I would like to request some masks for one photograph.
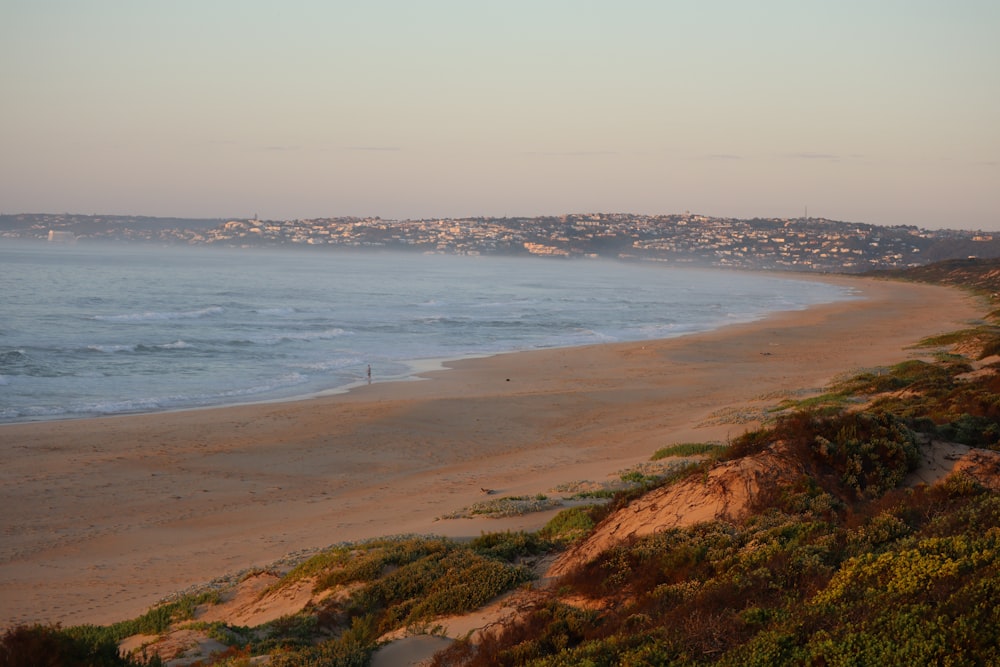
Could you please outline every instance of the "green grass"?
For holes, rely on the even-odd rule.
[[[168,631],[173,624],[193,618],[197,606],[218,602],[219,596],[217,590],[181,596],[175,600],[155,607],[137,618],[105,626],[93,625],[82,625],[66,627],[40,625],[15,627],[8,630],[0,642],[0,666],[27,664],[53,664],[109,666],[118,665],[161,664],[157,658],[144,659],[118,656],[118,643],[127,637],[138,634],[159,635]]]
[[[562,500],[550,498],[544,494],[538,494],[534,496],[507,496],[478,502],[462,510],[446,515],[440,518],[449,519],[466,518],[476,516],[492,518],[503,518],[550,510],[562,506]]]
[[[139,617],[107,626],[87,625],[72,626],[65,629],[66,633],[72,637],[94,645],[109,642],[116,643],[127,637],[138,634],[149,635],[159,635],[165,632],[175,623],[193,618],[196,608],[201,605],[218,603],[219,591],[208,591],[200,593],[185,595],[171,602],[154,607]]]
[[[550,520],[538,533],[539,537],[559,545],[568,545],[584,537],[592,531],[596,523],[597,514],[594,507],[576,507],[563,510]]]
[[[701,456],[713,453],[717,451],[720,446],[716,443],[681,443],[658,449],[651,457],[651,461],[655,461],[671,457],[688,457]]]
[[[354,556],[354,548],[350,546],[341,546],[339,547],[332,547],[311,557],[293,568],[273,588],[284,586],[300,580],[309,578],[334,568],[346,566]]]
[[[504,532],[484,533],[470,542],[469,547],[478,554],[513,563],[521,559],[533,557],[551,550],[553,544],[541,532],[535,533],[528,533],[524,531],[502,531]]]
[[[919,347],[946,347],[964,343],[975,342],[981,338],[989,329],[982,327],[959,330],[929,337],[922,340],[916,345]]]

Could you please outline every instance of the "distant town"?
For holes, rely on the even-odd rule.
[[[692,214],[650,215],[593,213],[557,216],[499,218],[487,217],[411,220],[348,217],[286,220],[230,219],[191,219],[63,214],[30,214],[0,215],[0,239],[31,239],[62,243],[107,241],[239,247],[275,246],[409,251],[446,254],[606,258],[663,262],[668,264],[749,269],[860,273],[872,270],[918,266],[945,259],[1000,256],[1000,242],[993,234],[977,231],[921,229],[913,226],[888,227],[815,218],[723,218]]]

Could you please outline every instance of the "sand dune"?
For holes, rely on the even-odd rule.
[[[483,488],[509,495],[547,493],[560,484],[601,479],[646,460],[655,449],[676,442],[724,440],[753,426],[754,411],[802,390],[819,389],[839,373],[901,361],[920,352],[906,348],[923,337],[960,328],[983,312],[981,303],[954,289],[836,277],[858,289],[865,298],[791,313],[706,334],[661,341],[528,352],[450,363],[448,370],[428,372],[422,381],[373,384],[349,393],[301,401],[137,416],[0,426],[0,622],[4,627],[17,622],[107,623],[135,616],[166,595],[225,573],[266,564],[298,550],[387,534],[430,533],[460,537],[487,531],[539,527],[553,512],[501,520],[437,519],[483,499]]]

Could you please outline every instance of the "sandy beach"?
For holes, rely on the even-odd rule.
[[[723,441],[754,427],[755,411],[824,386],[840,374],[927,354],[907,348],[926,336],[962,328],[982,315],[985,305],[956,289],[840,277],[828,280],[856,287],[865,298],[815,307],[709,333],[659,341],[525,352],[455,362],[416,381],[371,384],[346,393],[299,401],[113,418],[0,425],[0,628],[21,622],[108,623],[136,616],[164,596],[227,573],[267,564],[295,551],[383,535],[421,532],[467,538],[489,531],[540,527],[553,512],[502,520],[439,519],[485,498],[483,488],[501,495],[533,495],[581,480],[601,481],[648,459],[657,448],[680,442]]]

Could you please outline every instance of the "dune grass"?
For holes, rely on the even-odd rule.
[[[671,457],[691,457],[702,456],[716,452],[720,446],[718,443],[679,443],[658,449],[651,457],[651,461],[655,461]]]

